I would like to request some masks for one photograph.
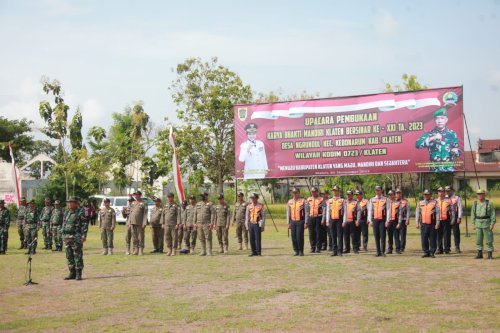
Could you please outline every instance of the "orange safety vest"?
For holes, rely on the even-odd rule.
[[[434,200],[429,200],[426,204],[425,200],[421,200],[419,204],[420,208],[421,218],[421,222],[424,224],[431,224],[435,222],[436,220],[436,210],[437,202]]]
[[[440,220],[444,221],[449,219],[450,218],[450,214],[448,210],[452,202],[449,198],[444,198],[442,199],[438,199],[437,202],[439,203],[440,211]]]
[[[367,211],[366,207],[368,203],[368,201],[367,199],[363,199],[360,201],[358,201],[358,203],[360,207],[361,212],[361,216],[360,219],[364,221],[366,221],[367,217]]]
[[[290,220],[293,221],[301,221],[305,219],[305,200],[301,198],[299,198],[296,202],[293,198],[288,201],[288,205],[290,210]]]
[[[339,219],[340,219],[343,214],[342,213],[343,206],[344,202],[344,199],[340,198],[335,199],[333,198],[329,200],[330,208],[330,219],[334,220]]]
[[[390,220],[392,221],[396,221],[399,217],[399,208],[401,204],[401,200],[393,200],[395,201],[391,201],[391,211]]]
[[[356,199],[351,201],[346,201],[347,212],[346,213],[347,215],[346,220],[347,222],[351,222],[355,220],[355,215],[357,203]]]
[[[309,216],[311,217],[315,217],[323,214],[322,213],[323,208],[322,206],[324,198],[320,196],[316,197],[316,198],[311,196],[307,199],[309,206]]]
[[[374,197],[371,200],[372,204],[373,214],[373,218],[379,220],[385,220],[386,216],[386,206],[387,198],[383,197],[380,198]]]
[[[253,204],[248,205],[249,215],[249,221],[254,224],[258,223],[262,218],[262,215],[263,205],[259,203],[257,205],[253,205]]]

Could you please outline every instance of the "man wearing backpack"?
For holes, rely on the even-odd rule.
[[[488,253],[488,259],[493,259],[492,255],[493,249],[493,229],[496,222],[495,210],[493,205],[490,201],[485,199],[485,190],[479,189],[476,192],[478,201],[477,199],[473,205],[471,215],[472,223],[476,230],[476,244],[478,252],[475,258],[478,259],[483,259],[483,238],[486,238],[486,245]]]

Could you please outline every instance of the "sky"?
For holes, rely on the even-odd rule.
[[[111,114],[139,100],[143,101],[145,110],[157,125],[164,125],[165,116],[175,121],[176,108],[168,88],[176,76],[172,69],[189,57],[201,57],[204,61],[216,56],[220,63],[238,74],[256,92],[282,91],[286,96],[306,91],[323,97],[356,95],[383,92],[386,83],[400,83],[402,73],[416,74],[421,82],[431,88],[464,85],[464,110],[473,147],[478,139],[500,139],[500,108],[497,103],[500,99],[500,0],[468,1],[313,1],[275,0],[235,1],[140,1],[0,0],[0,115],[12,119],[27,117],[35,122],[34,129],[44,126],[37,110],[39,101],[47,98],[42,91],[40,81],[41,76],[58,79],[62,84],[72,115],[77,106],[82,110],[85,137],[87,129],[95,125],[107,128],[111,125]]]

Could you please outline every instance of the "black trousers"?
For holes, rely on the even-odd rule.
[[[407,226],[404,221],[403,223],[402,221],[399,232],[400,240],[401,251],[404,251],[405,249],[406,244]]]
[[[332,238],[332,252],[335,253],[342,252],[343,250],[343,234],[342,221],[341,219],[337,219],[335,220],[331,220],[330,223],[330,227]]]
[[[359,242],[356,246],[355,222],[353,221],[351,222],[347,222],[345,227],[343,227],[344,235],[344,239],[345,247],[346,251],[350,251],[351,247],[351,239],[352,241],[352,246],[353,250],[359,250]]]
[[[327,226],[322,224],[320,226],[320,238],[322,250],[326,250],[328,245],[329,244],[331,248],[331,236],[329,240],[328,240],[328,238],[329,228],[325,227]],[[329,243],[327,242],[329,241]]]
[[[460,226],[455,219],[455,223],[451,226],[453,233],[454,240],[455,246],[456,249],[460,249]]]
[[[401,251],[400,234],[400,229],[397,229],[398,222],[394,220],[395,221],[389,221],[388,228],[387,226],[388,246],[388,252],[392,252],[393,250],[393,243],[395,246],[396,251]]]
[[[424,224],[422,223],[420,227],[421,229],[421,239],[422,251],[426,254],[434,254],[436,251],[436,239],[437,233],[435,227],[435,223],[429,224]]]
[[[367,221],[365,220],[360,220],[359,223],[359,227],[355,226],[356,241],[358,245],[358,251],[361,244],[362,243],[363,244],[363,248],[367,248],[368,242],[368,230],[369,230]],[[363,235],[363,239],[361,243],[361,235]]]
[[[321,239],[320,240],[321,230],[321,224],[322,216],[318,216],[314,217],[310,217],[308,226],[309,232],[309,238],[310,246],[311,250],[321,250],[322,246]]]
[[[386,245],[386,234],[385,221],[380,219],[374,219],[372,222],[373,225],[374,237],[375,238],[377,254],[380,254],[385,253]]]
[[[331,250],[333,247],[332,235],[331,228],[325,226],[327,231],[327,235],[328,245],[329,250]]]
[[[260,255],[261,253],[261,229],[258,223],[252,224],[254,223],[249,223],[249,232],[252,254],[256,255]]]
[[[292,221],[290,225],[291,225],[291,234],[293,250],[296,252],[303,252],[304,250],[304,227],[305,221],[303,220],[301,221]]]
[[[445,251],[449,252],[450,251],[451,243],[451,229],[450,220],[441,220],[439,229],[437,231],[437,247],[440,252]]]

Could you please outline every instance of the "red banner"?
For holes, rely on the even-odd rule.
[[[464,170],[463,149],[463,87],[451,87],[410,92],[387,93],[361,96],[262,104],[238,105],[234,107],[235,129],[235,163],[236,177],[247,179],[297,177],[416,172],[450,172]]]

